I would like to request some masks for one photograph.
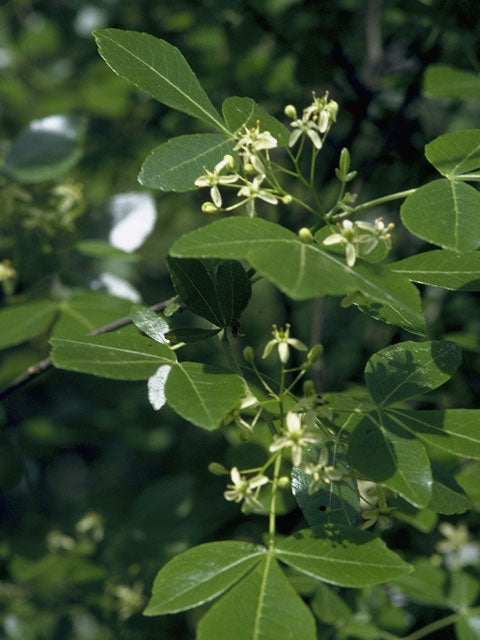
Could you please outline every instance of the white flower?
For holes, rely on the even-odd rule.
[[[276,139],[267,131],[260,131],[260,126],[259,124],[254,128],[249,128],[245,126],[243,135],[239,138],[234,150],[244,150],[248,152],[256,152],[264,150],[268,150],[277,147],[278,144]]]
[[[225,167],[232,168],[233,164],[233,157],[227,154],[220,162],[215,165],[213,172],[205,168],[205,174],[196,179],[194,184],[198,187],[210,187],[210,192],[211,198],[216,207],[219,208],[222,206],[222,200],[218,185],[231,184],[237,182],[238,178],[237,174],[220,175],[222,171]]]
[[[304,133],[312,142],[316,149],[321,149],[322,145],[322,141],[319,135],[317,124],[312,121],[306,121],[302,118],[291,122],[291,126],[295,130],[290,134],[289,143],[289,147],[293,147],[301,136]]]
[[[289,356],[289,345],[298,350],[303,351],[307,351],[307,348],[300,340],[290,337],[290,324],[286,323],[285,329],[278,329],[276,325],[273,325],[272,335],[275,337],[266,344],[262,357],[263,359],[267,358],[270,354],[274,346],[277,345],[279,357],[282,363],[287,363]]]
[[[328,484],[341,478],[341,476],[332,465],[328,465],[328,449],[323,448],[319,456],[317,464],[311,463],[305,464],[302,468],[304,472],[312,477],[308,488],[308,492],[310,495],[316,492],[323,483]]]
[[[249,182],[240,188],[237,195],[246,198],[248,216],[253,217],[255,214],[255,205],[254,201],[258,198],[271,204],[277,205],[279,199],[276,197],[268,190],[260,188],[265,176],[262,174],[255,177],[252,182]]]
[[[303,423],[299,414],[294,412],[288,412],[286,418],[286,427],[282,436],[276,437],[274,441],[270,446],[269,450],[272,452],[285,448],[291,448],[292,464],[297,467],[300,465],[302,456],[302,449],[311,444],[319,444],[322,440],[321,434],[309,430],[307,425]]]
[[[247,511],[251,511],[254,509],[260,509],[261,505],[257,499],[253,494],[253,490],[269,482],[269,477],[259,474],[249,479],[245,476],[241,475],[237,467],[233,467],[230,472],[232,484],[227,485],[227,490],[223,493],[226,500],[238,503],[245,501],[244,505]]]

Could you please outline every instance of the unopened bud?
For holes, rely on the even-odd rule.
[[[250,363],[254,363],[255,354],[254,350],[251,346],[247,345],[243,350],[243,356],[246,361]]]
[[[245,174],[250,175],[256,174],[257,172],[255,168],[251,162],[248,162],[244,164],[244,170]]]
[[[289,194],[287,194],[281,198],[282,203],[287,205],[291,203],[293,199],[291,195]]]
[[[220,476],[227,475],[228,475],[229,472],[227,470],[224,466],[217,462],[211,462],[208,466],[208,471],[214,475]]]
[[[313,381],[311,380],[305,380],[303,384],[303,393],[306,397],[315,395],[316,393],[315,387]]]
[[[284,112],[286,116],[294,120],[298,119],[297,118],[297,111],[294,105],[289,104],[285,107]]]
[[[287,476],[283,476],[278,479],[277,486],[280,488],[286,488],[290,486],[290,478]]]
[[[208,201],[202,204],[201,208],[203,213],[212,214],[216,213],[219,211],[218,207],[212,202]]]
[[[298,232],[298,236],[301,241],[308,244],[313,242],[314,238],[311,232],[307,227],[302,227]]]
[[[310,363],[314,363],[316,361],[320,359],[323,354],[324,349],[322,345],[321,344],[317,344],[312,347],[308,353],[307,358]]]
[[[223,159],[225,162],[225,167],[231,170],[233,170],[235,167],[235,161],[232,155],[226,154]]]
[[[339,167],[341,172],[345,177],[348,173],[350,168],[350,155],[349,150],[345,147],[341,150],[339,162]]]

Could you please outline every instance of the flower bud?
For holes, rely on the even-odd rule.
[[[293,199],[291,195],[289,194],[287,194],[281,198],[282,203],[287,205],[291,203]]]
[[[307,244],[312,243],[314,239],[312,234],[310,230],[306,227],[302,227],[298,232],[298,236],[301,241]]]
[[[244,170],[245,174],[250,175],[256,174],[257,172],[255,168],[251,162],[248,162],[244,164]]]
[[[280,488],[286,488],[290,486],[290,478],[287,476],[283,476],[278,479],[277,486]]]
[[[340,155],[339,164],[339,168],[342,174],[345,176],[348,174],[350,167],[350,155],[349,151],[345,146],[341,151]]]
[[[224,466],[217,462],[211,462],[208,466],[208,471],[214,475],[220,476],[227,475],[228,475],[229,472],[227,470]]]
[[[293,120],[297,120],[297,111],[294,105],[289,104],[285,107],[284,111],[285,115]]]
[[[309,362],[309,363],[313,363],[321,358],[322,355],[324,350],[323,346],[321,344],[317,344],[312,347],[308,353],[307,358]]]
[[[225,163],[225,167],[230,170],[233,170],[235,167],[235,161],[232,155],[228,154],[226,155],[225,155],[223,159]]]
[[[208,201],[202,204],[201,208],[202,212],[209,214],[213,214],[218,212],[219,211],[218,207],[212,202]]]
[[[243,356],[246,361],[252,364],[254,361],[255,355],[254,350],[251,346],[247,345],[243,350]]]
[[[314,384],[312,380],[305,380],[303,384],[303,395],[307,397],[312,396],[316,394],[316,392]]]

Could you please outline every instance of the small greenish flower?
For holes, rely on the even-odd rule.
[[[395,509],[392,507],[388,507],[384,491],[379,487],[377,485],[376,489],[378,504],[373,508],[362,511],[362,518],[366,521],[361,525],[361,529],[366,529],[377,523],[383,528],[388,528],[391,524],[391,519],[389,516],[390,512]]]
[[[280,360],[283,363],[287,363],[289,356],[289,345],[300,351],[307,351],[308,349],[300,340],[290,337],[290,324],[286,323],[285,329],[278,329],[274,323],[272,333],[273,339],[269,341],[265,347],[262,357],[264,359],[269,356],[274,346],[277,346]]]
[[[303,134],[307,136],[318,151],[322,146],[322,141],[318,131],[318,127],[315,121],[307,121],[303,118],[291,122],[290,125],[295,130],[290,134],[289,141],[289,147],[293,147],[302,135]]]
[[[253,128],[249,128],[245,126],[242,134],[239,138],[235,147],[235,150],[245,151],[249,153],[272,149],[278,146],[277,140],[267,131],[260,131],[260,126],[258,123],[257,126]]]
[[[270,482],[267,476],[259,474],[249,479],[245,476],[241,475],[237,467],[233,467],[230,472],[232,484],[228,484],[224,496],[226,500],[238,503],[244,501],[244,505],[247,511],[251,511],[255,509],[261,509],[261,504],[254,495],[254,490]]]
[[[311,476],[311,480],[308,489],[308,494],[310,495],[318,491],[322,484],[329,484],[334,481],[337,481],[341,479],[341,474],[336,471],[334,465],[328,465],[328,450],[324,447],[321,451],[317,463],[307,463],[301,468],[306,474]]]
[[[255,201],[257,198],[274,205],[278,204],[278,198],[269,190],[260,188],[265,176],[261,174],[254,177],[253,182],[248,182],[240,188],[237,195],[246,198],[247,212],[250,217],[254,217],[255,213]]]
[[[288,412],[286,418],[286,426],[282,435],[275,437],[275,438],[269,449],[272,452],[287,448],[291,448],[292,464],[297,467],[301,464],[303,449],[311,445],[319,444],[322,440],[321,434],[309,429],[309,426],[303,422],[301,416],[295,412]]]
[[[227,154],[220,162],[216,164],[213,171],[210,171],[204,166],[205,174],[198,177],[195,181],[195,186],[200,187],[210,187],[210,193],[212,201],[217,209],[222,206],[222,198],[218,186],[221,185],[232,184],[238,181],[238,174],[230,174],[222,175],[222,171],[226,168],[230,169],[233,168],[233,157]]]

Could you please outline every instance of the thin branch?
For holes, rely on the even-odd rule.
[[[32,365],[25,371],[13,380],[4,390],[0,392],[0,401],[9,396],[32,380],[51,368],[53,365],[52,359],[47,357]],[[126,316],[105,325],[92,331],[87,335],[93,336],[105,334],[121,328],[132,323],[130,316]],[[168,299],[151,306],[150,310],[157,312],[164,310],[172,299]]]

